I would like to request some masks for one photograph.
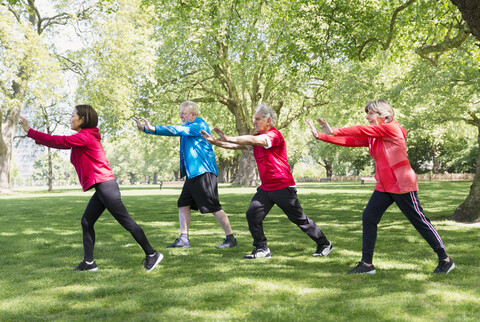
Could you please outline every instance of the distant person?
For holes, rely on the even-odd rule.
[[[179,210],[180,235],[168,248],[181,247],[190,248],[189,231],[191,216],[191,209],[198,210],[203,214],[212,213],[220,224],[226,236],[223,242],[215,248],[227,248],[236,246],[237,242],[232,231],[229,220],[219,201],[217,180],[218,170],[213,149],[201,135],[201,130],[211,132],[206,122],[198,116],[199,108],[195,102],[185,101],[180,106],[180,117],[182,125],[163,125],[152,126],[145,118],[141,117],[143,124],[137,118],[131,118],[136,122],[138,129],[146,133],[164,136],[180,136],[180,170],[182,178],[187,176],[177,203]]]
[[[410,165],[406,150],[406,129],[402,128],[394,118],[394,111],[390,104],[384,100],[376,100],[368,103],[365,108],[366,118],[370,125],[360,125],[343,128],[331,128],[325,119],[317,118],[323,133],[316,130],[311,121],[307,121],[314,137],[320,140],[338,145],[350,147],[368,147],[370,154],[375,162],[375,171],[376,187],[363,213],[363,236],[362,259],[348,274],[375,274],[376,270],[372,262],[377,235],[377,226],[385,212],[392,203],[396,203],[399,208],[412,224],[438,255],[439,263],[433,273],[447,273],[455,268],[453,261],[448,257],[443,243],[438,233],[425,215],[419,201],[417,193],[418,188],[416,175]]]
[[[274,110],[266,104],[262,104],[257,107],[254,117],[255,134],[231,137],[226,135],[218,128],[213,129],[221,136],[217,140],[205,131],[201,131],[203,135],[211,144],[230,149],[240,149],[253,148],[253,152],[258,168],[261,183],[252,199],[246,215],[253,242],[254,249],[251,254],[246,255],[244,259],[271,258],[271,253],[267,245],[267,240],[264,233],[262,222],[275,204],[286,214],[290,221],[294,223],[316,243],[317,247],[312,256],[327,256],[332,250],[332,245],[311,218],[306,216],[298,200],[295,183],[288,164],[285,140],[282,135],[275,127],[277,116]]]
[[[28,124],[25,118],[20,116],[20,121],[28,137],[34,139],[36,143],[54,148],[71,150],[71,161],[75,168],[84,192],[95,188],[95,192],[88,203],[81,220],[83,232],[84,260],[74,269],[78,271],[96,271],[98,268],[93,258],[95,239],[94,225],[106,208],[120,224],[128,231],[142,248],[145,253],[144,268],[148,271],[152,271],[163,258],[163,255],[154,250],[147,239],[143,230],[130,216],[122,201],[118,185],[110,168],[100,141],[101,137],[97,127],[98,119],[96,111],[89,105],[77,105],[73,110],[71,118],[71,129],[79,133],[68,136],[51,135],[33,130]]]

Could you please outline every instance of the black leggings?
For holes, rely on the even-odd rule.
[[[130,216],[121,199],[120,191],[117,183],[114,179],[106,182],[99,183],[94,186],[96,191],[91,198],[82,217],[81,222],[83,233],[84,256],[84,260],[89,261],[93,261],[93,255],[95,240],[95,236],[94,225],[106,208],[113,216],[126,230],[130,232],[133,237],[142,248],[146,254],[153,254],[154,250],[148,241],[143,230]]]

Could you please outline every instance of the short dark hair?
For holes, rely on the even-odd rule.
[[[97,113],[93,108],[93,107],[89,105],[82,104],[80,105],[76,105],[75,108],[80,119],[83,118],[84,120],[80,127],[83,129],[84,128],[92,128],[97,127],[98,123],[98,117]]]

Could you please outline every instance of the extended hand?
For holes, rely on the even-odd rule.
[[[210,134],[207,132],[203,130],[201,130],[202,137],[207,140],[210,144],[215,144],[216,139]]]
[[[19,117],[19,121],[22,125],[23,128],[25,132],[28,132],[30,128],[30,127],[27,122],[27,121],[24,117],[20,116]]]
[[[319,123],[321,128],[323,132],[329,135],[333,135],[333,131],[332,129],[328,123],[324,118],[317,118],[318,123]]]
[[[213,130],[221,137],[218,140],[225,142],[228,142],[227,137],[224,133],[223,131],[216,127],[213,128]]]
[[[134,117],[132,117],[132,120],[136,122],[136,124],[137,128],[141,131],[144,131],[145,127],[148,131],[153,132],[155,132],[155,128],[150,124],[148,120],[147,121],[144,117],[140,117],[140,118],[143,122],[143,124],[137,119]]]
[[[311,130],[312,135],[317,139],[319,138],[318,132],[310,120],[307,120],[307,124],[308,124]]]

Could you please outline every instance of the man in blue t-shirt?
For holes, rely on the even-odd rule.
[[[191,209],[198,210],[202,213],[212,213],[220,224],[226,235],[224,242],[216,248],[225,248],[237,246],[227,215],[221,206],[218,196],[218,185],[217,180],[218,170],[212,146],[202,137],[201,130],[211,133],[207,124],[202,118],[198,117],[199,111],[198,105],[191,101],[185,101],[180,106],[180,118],[183,125],[152,126],[145,118],[140,117],[144,124],[135,118],[131,118],[136,122],[138,129],[148,134],[167,136],[180,136],[180,169],[181,177],[187,176],[182,191],[177,203],[179,209],[180,237],[166,248],[180,247],[189,248],[190,244],[188,234],[191,215]]]

